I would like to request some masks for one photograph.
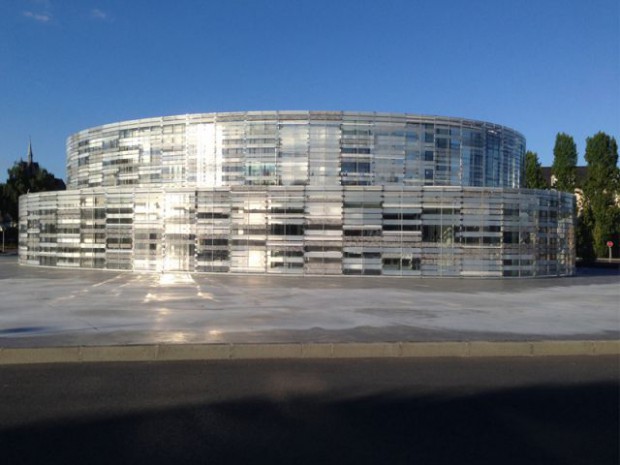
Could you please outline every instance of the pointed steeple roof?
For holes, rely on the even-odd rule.
[[[31,138],[29,138],[29,144],[28,148],[27,161],[28,165],[32,165],[33,161],[33,156],[32,149]]]

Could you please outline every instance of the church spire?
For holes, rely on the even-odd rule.
[[[32,165],[33,161],[33,157],[32,148],[31,139],[29,136],[29,142],[27,158],[27,162],[29,166]]]

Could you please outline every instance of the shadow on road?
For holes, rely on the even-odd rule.
[[[282,399],[258,398],[141,411],[116,415],[102,413],[97,417],[32,425],[0,431],[0,456],[5,464],[56,463],[147,463],[152,465],[174,463],[266,463],[308,464],[327,463],[384,464],[455,464],[459,463],[492,464],[619,464],[619,387],[617,383],[597,383],[567,387],[543,386],[511,389],[464,396],[438,395],[407,396],[397,393],[356,398],[353,394],[341,399],[313,395]]]

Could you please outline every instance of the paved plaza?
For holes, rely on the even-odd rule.
[[[581,270],[575,277],[536,279],[442,279],[350,277],[301,277],[172,273],[158,274],[103,271],[50,269],[18,266],[16,256],[0,256],[0,347],[38,347],[42,346],[193,343],[361,342],[485,340],[490,341],[616,339],[620,336],[620,275],[614,270]]]

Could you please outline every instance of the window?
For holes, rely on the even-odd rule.
[[[448,145],[448,139],[443,138],[440,138],[436,139],[436,147],[442,149],[447,149]]]
[[[270,234],[275,235],[303,235],[304,233],[303,225],[297,224],[270,224]]]

